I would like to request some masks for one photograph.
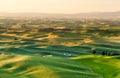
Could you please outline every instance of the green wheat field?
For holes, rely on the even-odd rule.
[[[0,78],[120,78],[120,21],[114,20],[109,20],[87,19],[89,20],[83,19],[30,19],[23,19],[13,18],[15,19],[8,18],[0,19]],[[95,53],[92,52],[95,51]]]

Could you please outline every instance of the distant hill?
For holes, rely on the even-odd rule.
[[[120,19],[120,11],[118,12],[97,12],[85,13],[71,14],[54,14],[40,13],[4,13],[2,12],[0,13],[0,17],[22,17],[20,18],[24,17],[28,17],[32,18],[30,17],[41,18],[101,18],[110,19],[111,18],[116,19]]]

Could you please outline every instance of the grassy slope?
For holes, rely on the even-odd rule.
[[[119,67],[120,64],[119,57],[113,57],[99,56],[93,56],[89,55],[91,56],[82,56],[74,58],[72,59],[78,62],[80,62],[86,66],[90,67],[90,69],[91,67],[93,71],[101,75],[102,76],[104,76],[101,78],[120,78],[120,65]]]
[[[119,62],[120,57],[114,57],[98,56],[88,55],[71,58],[72,59],[66,58],[56,57],[50,56],[42,57],[38,55],[34,56],[30,56],[16,55],[0,55],[0,77],[3,78],[37,78],[119,78],[120,76],[120,60]]]
[[[12,55],[0,55],[0,64],[1,62],[0,71],[0,77],[3,78],[10,78],[8,77],[17,78],[81,78],[79,77],[84,78],[100,78],[100,76],[92,71],[91,69],[85,66],[80,63],[75,63],[77,62],[72,61],[69,59],[55,57],[51,57],[47,56],[46,57],[34,56],[28,56]],[[14,60],[17,59],[19,60]]]

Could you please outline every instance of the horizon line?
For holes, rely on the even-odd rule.
[[[0,10],[0,13],[12,13],[10,14],[15,13],[32,13],[45,14],[75,14],[88,13],[111,13],[120,12],[120,11],[97,11],[89,12],[85,12],[73,13],[47,13],[43,12],[45,13],[41,12],[1,12]]]

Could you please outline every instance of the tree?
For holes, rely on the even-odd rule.
[[[95,48],[92,48],[92,54],[96,54],[96,52]]]
[[[101,54],[102,55],[104,56],[105,54],[104,50]]]

